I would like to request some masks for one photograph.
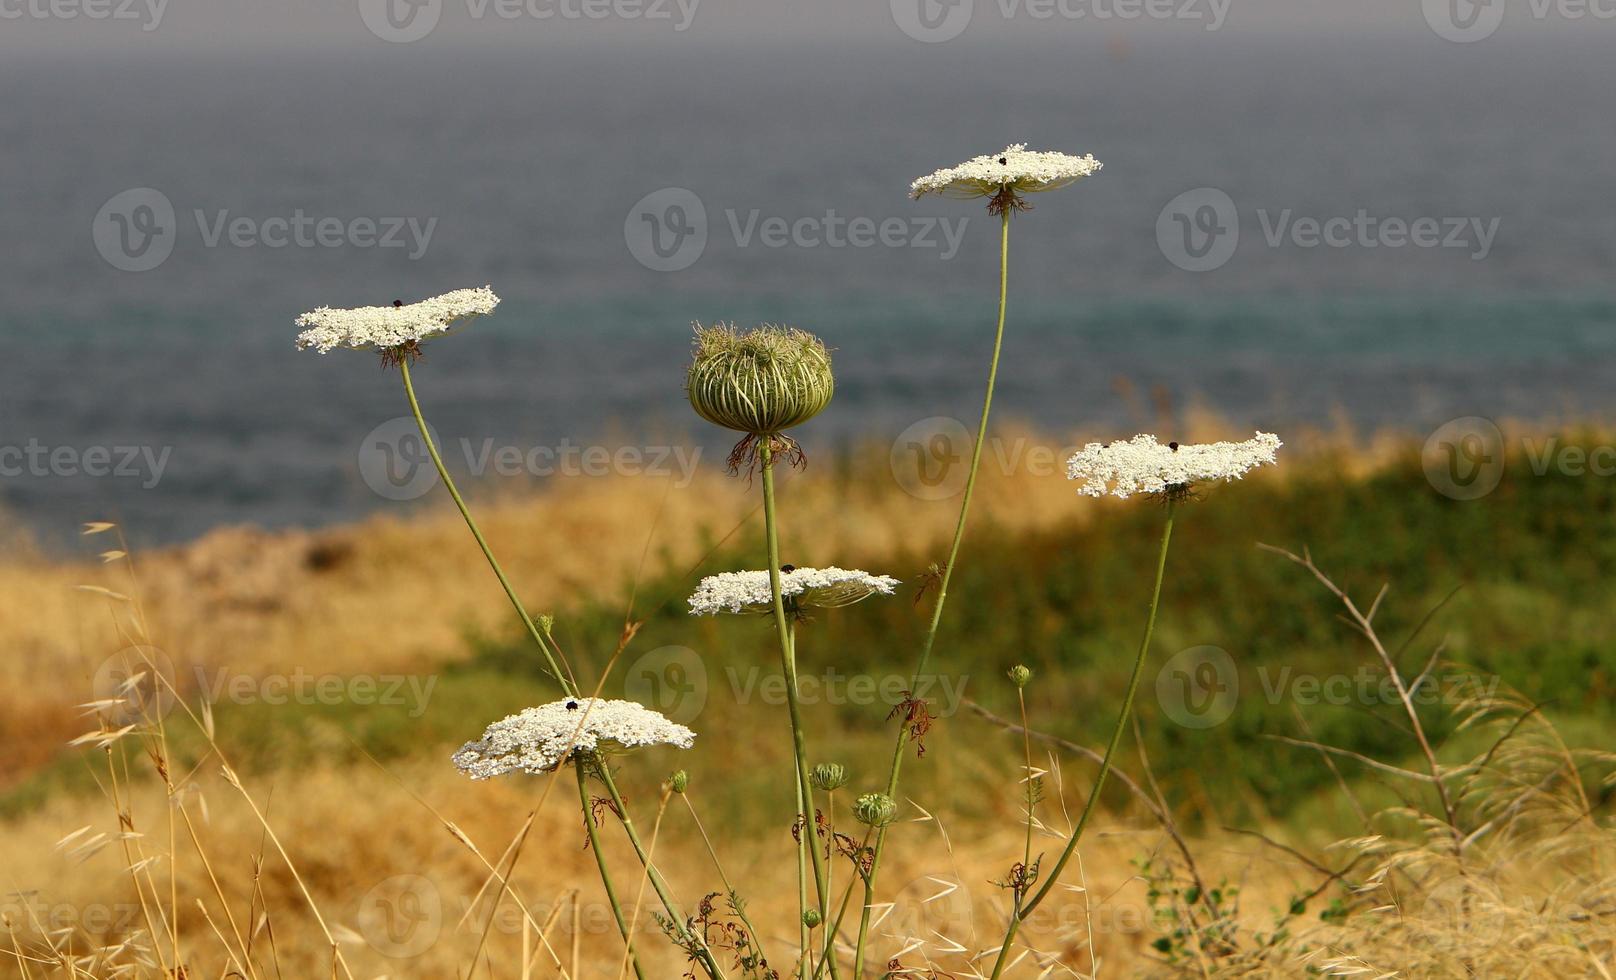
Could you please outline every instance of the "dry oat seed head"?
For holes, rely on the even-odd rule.
[[[1067,461],[1068,479],[1084,481],[1078,493],[1091,496],[1112,495],[1123,499],[1136,494],[1160,494],[1178,492],[1200,482],[1236,480],[1258,466],[1276,463],[1276,450],[1283,445],[1275,434],[1257,432],[1251,440],[1194,445],[1160,444],[1153,435],[1143,434],[1125,442],[1090,443]]]
[[[1015,194],[1046,191],[1063,187],[1100,171],[1103,165],[1091,155],[1077,156],[1059,152],[1029,151],[1023,143],[1009,145],[998,153],[979,156],[953,167],[942,169],[912,181],[910,194],[917,199],[929,193],[958,198],[995,197],[1006,193]]]
[[[696,733],[633,701],[586,698],[568,698],[528,709],[489,725],[481,739],[464,744],[452,757],[455,766],[477,781],[512,772],[538,774],[555,770],[573,749],[602,756],[654,744],[690,748]]]
[[[489,286],[457,290],[415,303],[341,309],[322,307],[297,317],[297,325],[306,328],[296,339],[297,349],[313,348],[324,354],[335,348],[392,350],[413,345],[429,338],[447,333],[458,322],[491,313],[500,302]]]
[[[843,569],[833,566],[821,569],[786,566],[780,573],[781,597],[800,607],[833,608],[852,604],[874,595],[891,595],[900,581],[889,576],[872,574],[856,569]],[[712,615],[720,613],[768,613],[774,608],[769,572],[761,570],[722,573],[704,577],[688,600],[691,615]]]

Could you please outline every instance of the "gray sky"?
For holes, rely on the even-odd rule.
[[[1451,20],[1457,33],[1479,13],[1484,22],[1494,8],[1503,16],[1501,33],[1520,36],[1572,30],[1616,34],[1616,0],[1483,0],[1479,9],[1469,0],[0,0],[0,50],[45,52],[166,49],[213,50],[355,47],[408,49],[469,43],[539,45],[553,43],[701,40],[740,42],[774,39],[868,40],[918,44],[922,37],[936,47],[1018,37],[1052,39],[1064,30],[1076,36],[1146,38],[1153,35],[1374,34],[1430,38]],[[1598,11],[1576,16],[1581,5]]]

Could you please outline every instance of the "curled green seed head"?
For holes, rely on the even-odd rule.
[[[740,334],[732,324],[707,327],[696,325],[694,356],[687,377],[688,398],[698,414],[715,424],[754,436],[775,435],[809,420],[826,407],[835,391],[829,351],[817,337],[799,329],[768,325]]]
[[[1009,669],[1007,675],[1011,681],[1018,689],[1026,687],[1032,675],[1030,669],[1023,665],[1018,664]]]
[[[823,791],[833,791],[846,785],[848,779],[846,771],[842,765],[835,763],[821,763],[816,765],[811,769],[809,777],[811,783],[814,787]]]
[[[880,827],[891,823],[896,815],[896,802],[889,796],[878,793],[860,795],[853,808],[854,815],[858,821],[872,827]]]
[[[690,780],[688,774],[685,770],[679,770],[672,773],[669,780],[670,788],[676,793],[684,794]]]

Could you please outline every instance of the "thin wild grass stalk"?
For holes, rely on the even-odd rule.
[[[1412,700],[1409,686],[1404,679],[1393,654],[1388,651],[1373,626],[1373,620],[1387,591],[1384,585],[1366,611],[1361,611],[1352,598],[1314,563],[1307,549],[1299,556],[1289,551],[1260,543],[1259,548],[1284,557],[1305,569],[1342,603],[1350,618],[1350,623],[1370,644],[1377,658],[1393,684],[1399,701],[1410,723],[1410,728],[1425,762],[1445,820],[1451,831],[1454,857],[1462,860],[1465,843],[1465,835],[1459,824],[1457,806],[1450,796],[1445,781],[1446,774],[1439,762]]]
[[[1013,908],[991,976],[998,979],[1004,969],[1021,923],[1045,900],[1077,848],[1087,824],[1096,808],[1122,739],[1128,729],[1134,700],[1147,658],[1159,604],[1177,503],[1170,494],[1166,504],[1166,514],[1156,566],[1154,584],[1145,626],[1121,708],[1092,790],[1066,845],[1056,863],[1043,878],[1043,883],[1031,897]]]
[[[527,901],[510,881],[463,830],[424,799],[349,735],[349,742],[354,751],[364,758],[395,783],[418,804],[427,810],[450,834],[476,857],[492,877],[488,878],[473,897],[461,921],[469,916],[491,881],[498,880],[504,890],[509,892],[522,912],[524,925],[536,929],[538,939],[550,956],[561,977],[566,980],[570,975],[563,965],[559,954],[548,940],[548,929],[554,918],[554,910],[543,925],[535,920]],[[551,788],[547,787],[538,807],[531,811],[522,831],[524,835],[536,817]],[[515,840],[498,863],[503,866],[505,858],[516,845]]]
[[[1027,728],[1027,715],[1024,685],[1018,684],[1017,688],[1018,704],[1023,732],[1025,804],[1027,808],[1023,863],[1023,868],[1030,868],[1032,860],[1031,850],[1035,823],[1036,787],[1034,772],[1031,760],[1031,740]]]
[[[343,956],[339,945],[327,924],[307,885],[288,852],[251,795],[232,768],[225,762],[222,770],[225,780],[238,791],[293,876],[294,881],[320,930],[329,945],[333,960],[333,975],[340,969],[342,975],[354,980],[353,975]]]
[[[634,904],[628,920],[628,940],[625,947],[624,960],[620,965],[618,975],[620,980],[626,971],[629,957],[633,956],[633,944],[631,938],[634,934],[637,926],[640,910],[643,904],[645,887],[649,875],[641,874]],[[660,833],[660,829],[672,792],[671,788],[665,786],[660,796],[658,807],[653,823],[650,844],[650,853],[654,856]]]
[[[766,961],[767,957],[762,945],[762,936],[750,919],[746,911],[746,903],[735,888],[725,870],[717,852],[691,800],[688,789],[680,793],[687,808],[724,887],[731,904],[742,923],[747,929],[752,942]]]
[[[972,451],[971,460],[955,530],[946,562],[942,567],[936,597],[909,691],[917,691],[930,661],[948,595],[948,589],[964,536],[986,438],[1002,348],[1006,315],[1008,274],[1008,247],[1011,215],[1016,208],[1007,206],[1001,212],[1000,272],[997,322],[982,411]],[[900,722],[890,764],[885,793],[896,800],[903,760],[909,741],[910,726]],[[862,977],[871,912],[867,901],[861,917],[854,955],[854,977]],[[870,869],[866,877],[869,892],[873,895],[889,828],[877,829]]]

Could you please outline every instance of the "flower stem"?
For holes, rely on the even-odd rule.
[[[1030,750],[1030,739],[1024,689],[1018,687],[1017,694],[1023,732],[1025,771],[1024,772],[1027,816],[1023,863],[1023,870],[1031,869],[1031,851],[1034,822],[1034,812],[1036,801],[1034,781]]]
[[[1023,904],[1013,910],[991,977],[998,978],[1005,966],[1020,923],[1040,905],[1054,886],[1067,863],[1075,852],[1088,821],[1095,810],[1124,733],[1127,729],[1135,697],[1147,658],[1162,589],[1166,562],[1174,521],[1176,503],[1169,499],[1156,568],[1154,586],[1143,635],[1116,725],[1101,764],[1095,783],[1075,828],[1060,857],[1037,892]]]
[[[580,802],[590,848],[594,854],[601,879],[617,925],[626,947],[626,951],[637,977],[644,980],[644,973],[633,950],[633,944],[629,927],[623,916],[622,910],[597,833],[584,770],[575,758],[574,764],[579,792]]]
[[[912,698],[929,663],[946,601],[948,588],[964,535],[985,442],[1004,334],[1007,300],[1009,227],[1013,207],[1005,207],[1001,215],[1000,279],[997,325],[982,411],[956,527],[947,562],[942,570],[936,599],[910,689]],[[909,725],[900,723],[890,767],[886,793],[896,801],[902,761],[909,739]],[[862,915],[856,944],[854,977],[861,977],[871,914],[868,900]],[[866,879],[868,892],[873,895],[888,828],[883,826],[877,833],[870,869]]]
[[[487,561],[518,615],[545,658],[547,669],[563,688],[564,693],[575,696],[579,693],[570,674],[563,672],[544,637],[523,606],[512,585],[497,561],[445,466],[419,406],[410,375],[409,357],[405,356],[398,361],[406,394],[424,443],[440,477]]]
[[[526,610],[491,550],[445,466],[419,405],[412,383],[408,356],[398,361],[410,407],[435,468],[510,602],[545,659],[548,671],[558,682],[566,694],[578,697],[579,689],[570,673],[562,670],[549,640]],[[685,928],[685,917],[671,897],[660,875],[655,868],[627,813],[624,803],[608,767],[602,763],[598,774],[613,801],[626,833],[666,912],[680,930]],[[705,970],[715,980],[724,976],[702,937],[693,936]]]
[[[788,617],[782,593],[778,533],[778,519],[774,489],[773,447],[766,435],[761,441],[760,450],[770,584],[786,686],[797,780],[797,799],[800,821],[799,842],[810,857],[818,902],[814,907],[821,911],[822,921],[828,917],[829,903],[823,857],[818,846],[817,827],[813,811],[813,797],[807,771],[805,734],[801,714],[798,679],[796,668],[794,627]],[[799,913],[806,913],[809,907],[806,895],[801,895]],[[836,964],[833,959],[829,966],[831,977],[838,976]],[[809,948],[805,942],[804,956]]]

